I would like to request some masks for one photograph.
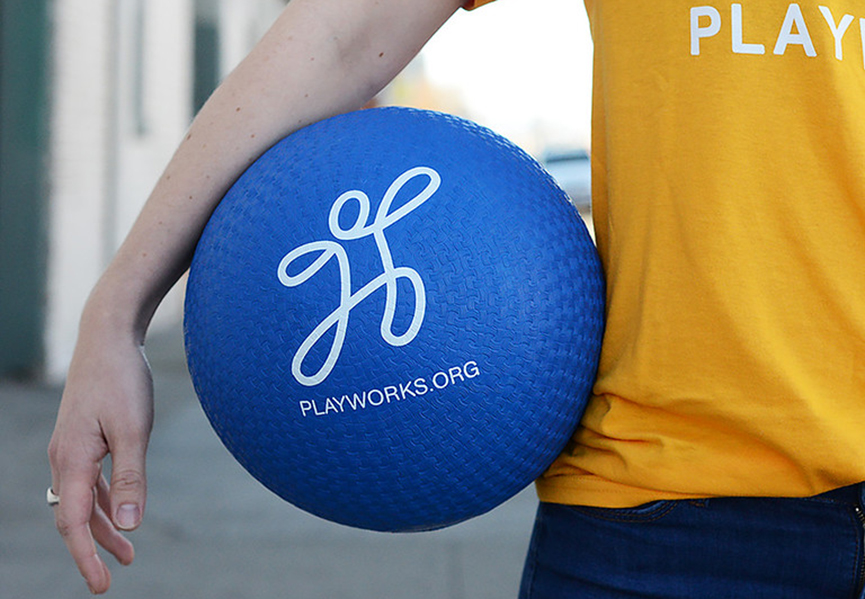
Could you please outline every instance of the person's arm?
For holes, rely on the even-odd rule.
[[[152,385],[143,347],[145,333],[157,305],[189,265],[194,247],[214,207],[243,170],[277,140],[305,125],[364,105],[402,69],[464,0],[292,0],[264,38],[216,91],[201,110],[146,203],[133,228],[91,294],[81,318],[79,335],[49,448],[53,490],[62,498],[55,508],[56,526],[92,592],[103,593],[110,585],[109,571],[95,550],[98,542],[123,564],[132,563],[133,545],[117,531],[137,528],[145,506],[145,454],[153,418]],[[110,485],[101,475],[101,462],[108,453],[113,454]]]

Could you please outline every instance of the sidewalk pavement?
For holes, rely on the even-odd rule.
[[[131,537],[136,547],[135,564],[125,568],[109,561],[114,582],[108,596],[127,599],[253,599],[278,597],[288,599],[500,599],[515,598],[537,502],[531,487],[486,515],[445,530],[428,533],[387,534],[362,531],[326,522],[296,509],[269,492],[242,469],[221,445],[197,402],[183,362],[182,341],[169,334],[147,342],[156,385],[156,421],[148,456],[149,497],[144,523]],[[0,599],[69,599],[91,596],[57,534],[44,493],[50,482],[46,451],[60,395],[60,389],[0,380]]]

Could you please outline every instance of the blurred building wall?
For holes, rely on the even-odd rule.
[[[48,56],[47,102],[41,186],[44,190],[45,213],[27,227],[45,229],[45,250],[38,277],[39,298],[29,308],[38,331],[29,331],[43,346],[23,363],[11,364],[0,359],[0,376],[9,370],[35,372],[55,381],[64,376],[74,347],[79,316],[87,295],[128,230],[203,99],[256,42],[285,4],[284,0],[55,0],[45,3],[46,39],[36,41]],[[162,304],[153,327],[177,326],[181,312],[180,294],[175,292]],[[11,191],[17,178],[7,172],[0,181],[1,206],[31,203],[32,199]],[[0,357],[13,341],[0,335]],[[18,318],[0,301],[3,319]],[[7,252],[0,256],[0,264],[11,264],[15,258]],[[0,78],[8,61],[8,55],[0,55]],[[1,10],[18,0],[0,0]],[[4,287],[0,294],[16,292]]]
[[[0,376],[22,374],[62,381],[76,342],[78,322],[86,297],[122,241],[195,114],[221,79],[233,69],[270,26],[288,0],[0,0],[0,273]],[[417,59],[373,104],[401,104],[461,113],[463,107],[457,94],[429,85],[421,59]],[[152,331],[177,326],[181,318],[183,282],[164,301],[153,321]]]
[[[78,317],[88,292],[119,243],[189,121],[191,108],[189,78],[192,71],[192,12],[189,0],[64,0],[55,3],[50,158],[51,169],[45,351],[45,372],[54,379],[63,375],[75,343]]]

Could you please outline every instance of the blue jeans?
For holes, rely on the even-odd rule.
[[[865,572],[863,498],[865,483],[809,498],[728,498],[654,502],[630,509],[593,508],[542,503],[539,508],[520,591],[520,599],[616,599],[627,598],[688,599],[848,599],[865,598],[862,589]]]

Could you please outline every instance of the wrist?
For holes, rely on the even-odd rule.
[[[112,283],[106,273],[92,291],[86,302],[80,321],[80,332],[96,332],[101,335],[107,334],[131,337],[135,343],[143,345],[152,312],[146,306],[146,302],[128,286]]]

